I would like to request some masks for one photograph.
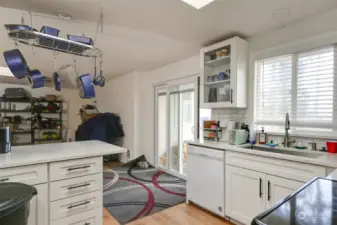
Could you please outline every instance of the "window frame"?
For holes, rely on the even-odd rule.
[[[322,37],[318,37],[306,39],[306,41],[294,42],[289,44],[276,47],[260,52],[252,53],[250,58],[252,59],[251,64],[254,82],[253,83],[254,98],[253,105],[253,113],[252,120],[255,125],[268,125],[282,127],[284,126],[284,122],[277,121],[257,120],[257,100],[258,102],[257,93],[257,74],[258,70],[256,67],[256,62],[265,59],[276,57],[280,57],[284,55],[291,54],[292,58],[292,84],[291,118],[296,118],[297,102],[297,79],[298,75],[297,71],[298,65],[298,54],[300,53],[330,46],[334,46],[334,62],[335,68],[334,72],[333,97],[333,109],[332,122],[326,123],[322,126],[316,122],[299,122],[295,121],[291,123],[293,129],[289,132],[300,137],[316,137],[317,134],[319,138],[332,138],[337,139],[337,43],[336,45],[337,32],[327,38],[331,41],[323,40],[322,42]],[[331,131],[324,132],[318,131],[300,131],[295,128],[302,128],[300,127],[321,128],[331,129]],[[280,131],[278,132],[270,132],[276,135],[284,133]],[[326,38],[326,35],[320,35]]]

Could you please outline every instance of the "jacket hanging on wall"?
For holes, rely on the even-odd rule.
[[[86,121],[77,128],[76,134],[76,138],[75,136],[76,141],[97,140],[109,143],[114,144],[117,139],[124,137],[124,132],[120,117],[112,113],[101,113]]]

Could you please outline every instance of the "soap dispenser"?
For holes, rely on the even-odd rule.
[[[258,136],[259,138],[258,139],[258,143],[261,144],[266,144],[267,140],[267,135],[264,131],[264,127],[262,127],[262,131],[260,132]]]

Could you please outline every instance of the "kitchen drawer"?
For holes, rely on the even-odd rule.
[[[51,182],[50,185],[50,201],[54,201],[57,200],[87,193],[99,190],[102,190],[103,182],[103,176],[102,172],[97,174],[80,177],[63,180],[59,181]]]
[[[68,217],[58,220],[51,222],[50,225],[101,225],[103,224],[103,220],[102,207],[100,207],[93,210],[87,211],[83,213],[81,213]]]
[[[52,202],[50,202],[50,221],[58,220],[59,219],[70,216],[90,210],[100,207],[101,208],[103,203],[102,198],[103,198],[103,194],[101,190],[99,191],[93,192],[82,195],[76,196],[69,198]]]
[[[33,165],[18,167],[14,167],[10,168],[0,169],[0,183],[3,182],[18,182],[30,185],[34,185],[44,183],[48,182],[47,181],[47,164],[35,164],[37,165]]]
[[[88,158],[73,160],[64,161],[51,163],[49,165],[50,177],[50,181],[54,181],[66,179],[83,176],[92,174],[101,173],[103,170],[103,161],[102,157],[91,157],[93,158]]]

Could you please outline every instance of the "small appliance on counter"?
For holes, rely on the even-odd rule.
[[[229,130],[229,136],[228,143],[231,144],[235,145],[239,145],[247,143],[248,135],[248,131],[241,129],[232,129],[234,130]]]
[[[204,121],[203,135],[204,139],[211,140],[219,141],[222,137],[222,129],[220,126],[220,122],[218,121],[212,120],[206,121]]]
[[[228,143],[234,145],[240,145],[249,142],[249,127],[243,123],[235,121],[229,121],[228,124]]]
[[[0,154],[2,154],[7,153],[11,151],[11,133],[9,127],[1,127],[0,130]]]

